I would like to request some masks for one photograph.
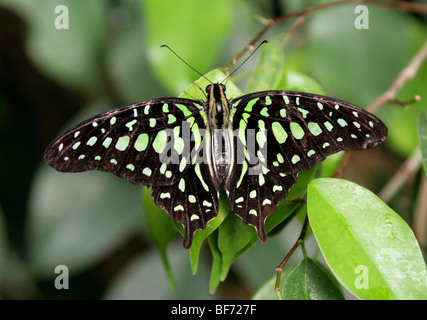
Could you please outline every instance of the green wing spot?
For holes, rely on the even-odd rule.
[[[203,188],[208,192],[209,192],[209,188],[207,184],[205,182],[201,173],[200,169],[200,165],[198,164],[196,164],[195,168],[195,172],[197,176],[202,184]]]
[[[92,136],[87,142],[86,144],[92,146],[96,143],[97,139],[97,138],[96,136]]]
[[[295,122],[291,122],[290,124],[290,128],[293,136],[297,139],[299,140],[303,138],[305,133],[301,126],[297,123]]]
[[[328,121],[327,120],[324,124],[328,131],[331,132],[333,128],[333,125]]]
[[[247,112],[252,112],[252,109],[254,105],[258,100],[258,98],[254,99],[253,99],[249,101],[244,109]]]
[[[167,103],[164,103],[162,107],[162,111],[165,113],[168,113],[169,112],[169,108]]]
[[[110,145],[113,140],[111,137],[106,137],[102,144],[105,148],[109,148]]]
[[[236,187],[239,188],[244,177],[248,168],[248,165],[246,161],[244,161],[242,165],[242,168],[241,175],[237,183]]]
[[[294,155],[291,160],[292,163],[295,164],[300,161],[300,157],[298,155]]]
[[[244,146],[245,144],[246,146],[246,139],[245,135],[246,129],[247,124],[245,120],[241,119],[239,123],[239,130],[238,134],[239,138]]]
[[[265,107],[261,110],[260,114],[265,117],[269,117],[268,110],[268,109],[269,108]]]
[[[306,119],[308,112],[309,114],[309,111],[305,109],[299,107],[297,108],[302,114],[304,119],[305,117]]]
[[[310,122],[309,124],[308,122],[308,128],[311,133],[315,136],[317,136],[321,134],[322,132],[322,130],[318,124],[314,122]]]
[[[182,154],[184,147],[184,142],[183,138],[179,137],[180,131],[181,128],[178,126],[176,127],[175,127],[173,131],[174,131],[174,148],[180,156]]]
[[[339,123],[341,127],[344,127],[348,125],[348,124],[344,119],[340,118],[336,121]]]
[[[158,132],[154,140],[152,145],[154,150],[159,154],[162,153],[166,145],[168,137],[168,135],[166,131],[163,130]]]
[[[178,108],[183,112],[185,117],[187,117],[191,115],[192,115],[192,113],[185,105],[181,104],[175,104],[177,108]]]
[[[272,126],[273,133],[277,141],[281,144],[283,144],[286,140],[288,136],[288,135],[285,130],[279,122],[274,122],[273,121]]]
[[[176,121],[176,117],[172,114],[168,114],[168,124],[174,123]]]
[[[117,141],[115,147],[117,150],[124,151],[128,146],[130,141],[130,137],[128,136],[122,136],[124,137],[120,137]]]
[[[156,122],[157,122],[155,118],[150,118],[149,121],[149,126],[153,128],[156,126]]]
[[[147,134],[143,133],[145,134],[140,134],[137,138],[134,144],[135,149],[139,152],[145,151],[148,145],[149,139],[149,138],[148,134]]]

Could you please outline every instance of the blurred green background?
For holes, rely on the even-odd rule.
[[[1,299],[83,299],[229,299],[250,298],[261,285],[275,274],[274,269],[292,245],[301,230],[298,221],[290,224],[280,234],[269,238],[266,244],[258,244],[234,264],[227,279],[213,295],[209,294],[209,265],[212,258],[207,251],[201,260],[196,277],[192,275],[187,251],[181,245],[182,239],[177,235],[168,251],[172,271],[177,282],[176,290],[171,290],[158,253],[150,237],[141,203],[141,188],[109,174],[96,172],[61,174],[48,167],[42,160],[43,150],[60,132],[94,114],[139,100],[165,96],[178,96],[198,75],[160,45],[168,44],[201,73],[226,65],[264,26],[260,17],[272,18],[328,1],[242,0],[229,1],[163,0],[38,0],[0,0],[0,291]],[[328,95],[365,107],[385,91],[427,38],[427,16],[369,4],[369,30],[357,30],[354,25],[356,3],[331,8],[311,15],[293,37],[285,50],[285,62],[289,69],[307,74],[321,84]],[[426,109],[427,67],[424,63],[415,79],[405,85],[397,98],[410,101],[416,93],[422,96],[421,102],[404,108],[387,104],[377,114],[390,128],[386,145],[371,151],[355,154],[347,173],[347,178],[377,191],[418,145],[418,110]],[[66,265],[70,271],[69,290],[57,290],[54,285],[56,265]],[[407,196],[404,190],[393,199],[393,207],[410,225],[412,212],[405,203]],[[54,9],[63,4],[68,8],[69,29],[57,29],[54,24],[59,15]],[[267,39],[288,32],[295,19],[274,26],[262,39]],[[257,60],[257,54],[241,69],[238,85],[245,91],[245,75],[254,70]],[[307,247],[314,252],[318,251],[313,239],[309,237]],[[294,265],[302,257],[296,253],[289,263]]]

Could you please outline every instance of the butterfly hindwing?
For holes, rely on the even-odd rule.
[[[184,247],[188,248],[191,246],[194,232],[199,229],[204,229],[209,221],[216,217],[219,207],[219,188],[214,182],[207,166],[200,164],[196,164],[187,170],[185,177],[180,178],[174,185],[169,186],[153,187],[152,194],[156,204],[167,212],[172,220],[181,223],[184,228]]]
[[[231,211],[242,218],[245,223],[254,226],[261,241],[265,242],[267,238],[265,228],[265,221],[267,217],[275,211],[278,204],[286,198],[289,190],[295,183],[297,179],[297,174],[279,175],[263,167],[259,173],[254,168],[254,174],[250,174],[251,168],[248,168],[247,159],[243,165],[236,164],[225,184],[225,188],[229,199],[229,203]]]
[[[233,126],[240,126],[235,119],[241,118],[246,119],[246,129],[260,130],[265,128],[266,138],[256,139],[256,146],[265,139],[267,148],[266,157],[267,168],[277,173],[296,173],[310,168],[330,155],[343,150],[357,150],[371,148],[381,143],[387,135],[387,128],[379,119],[362,109],[349,103],[323,96],[299,92],[285,91],[266,91],[246,95],[237,99],[236,111],[234,118]]]

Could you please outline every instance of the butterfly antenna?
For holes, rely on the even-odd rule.
[[[162,45],[159,47],[166,47],[168,49],[177,57],[184,63],[194,71],[210,83],[213,84],[213,83],[197,70],[188,63],[182,58],[173,50],[167,45]]]
[[[267,40],[263,40],[252,52],[240,65],[223,80],[220,82],[222,83],[227,80],[237,71],[245,64],[247,60],[249,60],[252,56],[263,44],[268,43],[268,41]]]

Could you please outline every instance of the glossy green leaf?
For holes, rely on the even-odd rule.
[[[225,73],[220,69],[214,69],[204,75],[204,77],[201,77],[189,85],[179,97],[200,100],[206,100],[206,94],[205,90],[207,86],[211,83],[221,83],[226,77]],[[234,84],[232,80],[228,79],[226,83],[226,94],[229,99],[232,97],[237,97],[243,94],[241,90]]]
[[[223,262],[223,266],[221,274],[221,279],[224,280],[228,273],[230,267],[232,263],[237,252],[239,252],[250,240],[254,236],[255,230],[254,228],[250,228],[243,222],[241,218],[234,214],[230,214],[224,222],[219,230],[218,245],[219,249],[221,250]]]
[[[284,54],[282,45],[279,38],[276,37],[265,44],[259,49],[259,61],[253,73],[248,82],[247,92],[254,92],[259,91],[276,89],[277,85],[281,80],[284,61]]]
[[[291,70],[285,70],[282,77],[280,82],[277,85],[277,89],[284,90],[296,91],[300,91],[317,94],[326,95],[324,90],[317,81],[310,77],[302,73]]]
[[[308,201],[307,206],[310,224],[317,241],[330,268],[342,285],[360,299],[427,299],[427,270],[418,244],[412,231],[403,219],[378,198],[375,194],[354,183],[345,180],[325,178],[313,180],[308,186]]]
[[[218,247],[218,230],[215,230],[215,231],[208,239],[212,256],[211,278],[210,279],[210,293],[213,294],[216,290],[221,280],[222,269],[223,261],[221,252],[219,248]]]
[[[419,137],[419,143],[423,160],[424,168],[424,172],[427,176],[427,111],[421,111],[419,115],[418,133]]]
[[[217,59],[222,51],[226,35],[230,30],[232,18],[231,3],[225,0],[219,0],[214,2],[193,0],[180,1],[158,0],[142,0],[144,18],[151,65],[156,75],[163,85],[174,93],[182,90],[186,84],[190,83],[195,76],[195,72],[183,63],[168,50],[159,46],[166,44],[179,54],[184,60],[200,72],[204,73]],[[204,23],[210,20],[214,25],[214,33],[210,23]],[[206,54],[200,54],[201,50]]]
[[[326,269],[322,267],[312,259],[306,258],[284,275],[282,275],[281,280],[280,288],[282,299],[289,300],[340,300],[344,299],[340,289],[335,282],[331,280],[331,276]]]
[[[207,225],[205,229],[201,230],[197,230],[194,235],[192,245],[189,250],[190,252],[191,265],[193,274],[196,274],[197,270],[198,263],[200,251],[201,247],[205,240],[207,238],[219,227],[226,218],[230,212],[228,203],[228,199],[224,193],[220,193],[220,205],[217,217],[210,221]]]
[[[278,300],[277,295],[274,289],[276,281],[276,276],[273,276],[260,287],[253,296],[252,299],[255,300]],[[285,269],[284,271],[283,269],[282,276],[283,276],[289,272],[289,269]]]

